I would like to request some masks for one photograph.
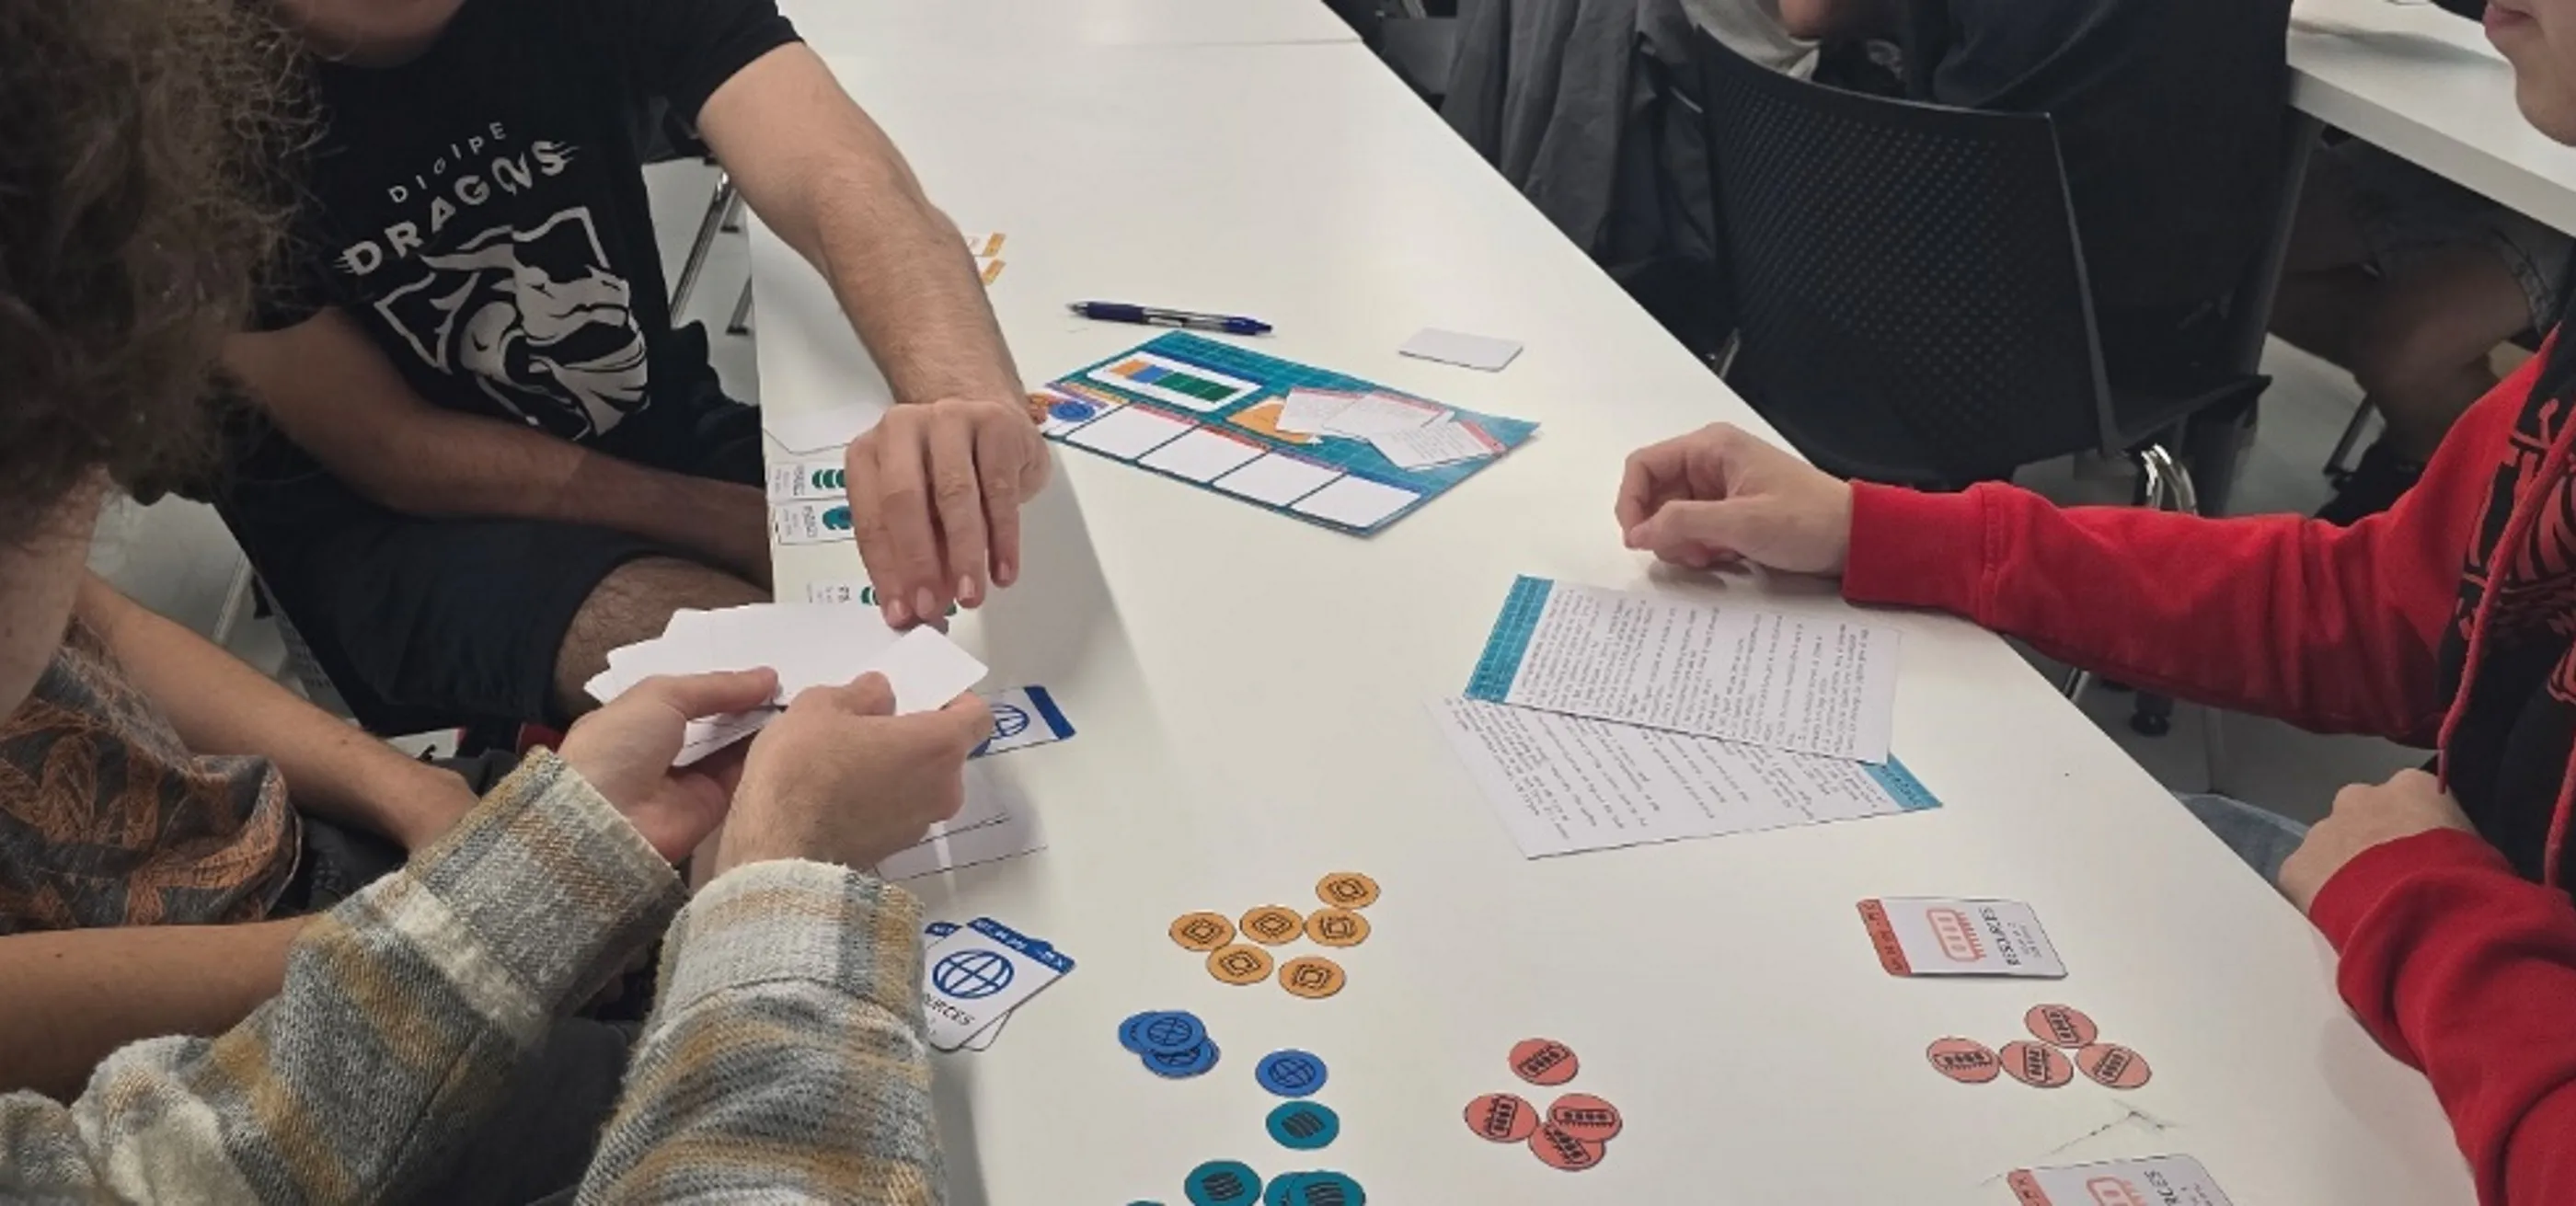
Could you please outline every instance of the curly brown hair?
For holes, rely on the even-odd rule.
[[[122,485],[186,471],[209,446],[206,385],[223,337],[239,328],[251,302],[254,275],[282,225],[267,167],[292,124],[293,45],[261,5],[234,0],[0,0],[0,542],[16,542],[42,529],[70,496],[101,471]]]

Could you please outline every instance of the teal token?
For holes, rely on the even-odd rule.
[[[1296,1175],[1290,1194],[1285,1198],[1282,1206],[1365,1206],[1366,1196],[1362,1186],[1346,1174],[1332,1171],[1316,1171]]]
[[[1233,1161],[1211,1161],[1198,1166],[1188,1174],[1185,1184],[1186,1199],[1195,1206],[1250,1206],[1260,1200],[1263,1187],[1262,1179],[1249,1166]]]
[[[1265,1122],[1269,1135],[1282,1146],[1296,1150],[1314,1150],[1328,1146],[1337,1138],[1339,1130],[1338,1115],[1328,1107],[1309,1101],[1291,1101],[1282,1104],[1269,1113]]]
[[[1304,1179],[1307,1174],[1290,1172],[1282,1174],[1272,1181],[1262,1201],[1264,1206],[1289,1206],[1296,1188]]]

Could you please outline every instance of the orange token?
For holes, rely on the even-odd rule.
[[[1935,1042],[1926,1050],[1927,1059],[1942,1074],[1962,1083],[1985,1083],[1995,1080],[2002,1070],[2002,1065],[1994,1050],[1979,1042],[1961,1037],[1946,1037]]]
[[[1531,1149],[1542,1162],[1554,1168],[1567,1171],[1582,1171],[1596,1166],[1606,1153],[1606,1146],[1602,1143],[1582,1140],[1553,1125],[1542,1125],[1528,1141]]]
[[[2000,1052],[1999,1058],[2005,1071],[2016,1079],[2034,1087],[2051,1088],[2062,1086],[2071,1081],[2074,1069],[2065,1055],[2055,1047],[2020,1039],[2007,1045]]]
[[[2071,1050],[2094,1043],[2098,1037],[2098,1028],[2089,1016],[2072,1007],[2058,1004],[2045,1004],[2032,1007],[2025,1015],[2025,1024],[2032,1035],[2040,1041]]]
[[[1294,910],[1278,906],[1263,906],[1252,909],[1242,916],[1240,926],[1243,936],[1267,945],[1277,946],[1293,940],[1304,930],[1304,916]]]
[[[1337,994],[1346,985],[1346,973],[1336,962],[1319,956],[1305,956],[1290,961],[1279,968],[1279,984],[1290,993],[1306,999],[1321,999]]]
[[[1370,935],[1370,925],[1361,914],[1339,908],[1329,908],[1316,911],[1306,919],[1304,929],[1307,937],[1318,944],[1335,947],[1350,947],[1358,945]]]
[[[1375,881],[1366,875],[1354,872],[1338,872],[1325,876],[1318,884],[1316,890],[1318,896],[1325,904],[1348,909],[1365,908],[1379,898],[1380,890]]]
[[[1168,929],[1171,938],[1186,949],[1203,952],[1213,950],[1232,941],[1235,935],[1233,921],[1218,913],[1202,911],[1187,914],[1175,920]]]
[[[1579,1069],[1579,1061],[1573,1051],[1563,1043],[1548,1039],[1532,1038],[1518,1043],[1511,1050],[1509,1060],[1512,1071],[1522,1079],[1530,1083],[1545,1086],[1559,1085],[1571,1080]]]
[[[1464,1110],[1464,1118],[1471,1131],[1488,1140],[1499,1143],[1518,1143],[1526,1140],[1540,1127],[1538,1112],[1527,1100],[1511,1094],[1488,1094],[1473,1099]]]
[[[2075,1057],[2077,1065],[2091,1079],[2109,1088],[2125,1090],[2140,1087],[2150,1079],[2151,1071],[2146,1061],[2133,1050],[2116,1044],[2096,1043],[2082,1048]]]
[[[1592,1143],[1605,1143],[1618,1135],[1624,1123],[1616,1107],[1604,1099],[1590,1094],[1574,1093],[1560,1096],[1548,1106],[1546,1121],[1548,1125],[1580,1141]]]
[[[1273,957],[1258,947],[1238,943],[1223,947],[1209,954],[1206,965],[1211,975],[1226,983],[1240,986],[1260,982],[1268,977],[1274,966]]]

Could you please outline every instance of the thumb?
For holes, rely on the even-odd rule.
[[[995,724],[990,705],[980,697],[968,692],[960,695],[934,714],[952,727],[954,736],[964,751],[969,754],[995,734]]]
[[[765,667],[749,670],[648,678],[626,694],[641,700],[666,706],[686,720],[757,709],[773,702],[778,684],[776,672]]]
[[[835,703],[845,710],[861,716],[889,716],[895,713],[895,696],[889,680],[881,673],[869,672],[861,675],[849,685],[835,692]]]
[[[1667,557],[1678,557],[1686,553],[1707,552],[1726,558],[1743,552],[1741,539],[1749,525],[1748,500],[1730,499],[1710,501],[1669,501],[1636,527],[1629,538],[1632,546]]]

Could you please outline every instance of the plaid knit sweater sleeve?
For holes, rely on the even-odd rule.
[[[397,872],[312,922],[290,952],[282,994],[218,1038],[168,1037],[124,1047],[100,1066],[83,1095],[67,1106],[28,1092],[0,1097],[0,1201],[322,1203],[370,1201],[418,1178],[489,1111],[510,1068],[539,1042],[558,1007],[597,987],[675,913],[683,892],[673,871],[575,772],[540,753],[497,788],[451,833]]]
[[[830,1201],[885,1206],[941,1203],[944,1179],[932,1123],[929,1065],[922,1011],[921,906],[911,895],[861,872],[809,862],[782,862],[738,868],[706,887],[676,920],[664,945],[660,1000],[635,1053],[625,1098],[579,1196],[582,1203]]]
[[[147,1040],[116,1052],[70,1106],[28,1092],[0,1096],[0,1200],[126,1203],[327,1203],[372,1201],[420,1179],[486,1116],[512,1067],[538,1044],[558,1009],[597,988],[674,916],[683,899],[677,876],[613,809],[559,759],[538,753],[446,838],[308,927],[291,951],[283,993],[222,1037]],[[920,906],[910,895],[859,872],[805,862],[741,868],[711,885],[668,931],[660,1003],[582,1199],[624,1202],[717,1199],[756,1189],[766,1201],[800,1197],[870,1203],[938,1203],[941,1185],[920,1016]]]

